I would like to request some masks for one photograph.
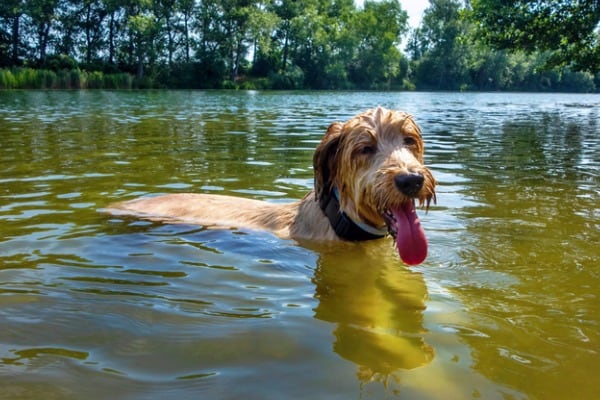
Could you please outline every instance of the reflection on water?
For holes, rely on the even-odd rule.
[[[355,363],[359,368],[359,379],[368,382],[377,377],[385,377],[400,369],[413,369],[429,363],[433,357],[434,350],[424,341],[423,314],[427,292],[425,284],[421,275],[397,266],[392,250],[382,251],[382,245],[365,246],[367,250],[361,254],[356,250],[342,254],[323,254],[319,261],[314,275],[315,291],[319,303],[315,310],[315,316],[319,319],[335,323],[333,349],[341,356]]]
[[[463,209],[466,225],[465,246],[459,254],[470,269],[487,274],[492,270],[510,274],[510,280],[494,278],[465,281],[456,291],[479,317],[468,324],[485,334],[486,340],[476,337],[466,337],[466,341],[479,350],[476,367],[488,376],[501,376],[502,380],[516,387],[525,387],[543,397],[566,393],[565,381],[579,381],[581,369],[593,369],[598,353],[590,344],[598,339],[597,321],[591,315],[599,315],[596,289],[589,284],[598,278],[599,207],[598,146],[598,130],[589,131],[589,120],[565,121],[558,113],[543,113],[526,121],[503,121],[496,143],[486,154],[473,154],[464,175],[476,181],[465,195],[475,203]],[[582,398],[592,398],[596,388],[580,387]],[[526,383],[513,369],[528,371]],[[493,360],[484,355],[496,353]],[[475,139],[480,143],[485,137]]]
[[[214,398],[545,398],[598,398],[598,343],[600,339],[599,265],[600,221],[600,98],[596,95],[560,95],[400,93],[138,92],[23,92],[0,92],[0,385],[6,398],[106,398],[118,392],[121,398],[207,397]],[[312,152],[328,124],[377,105],[413,112],[426,137],[426,159],[439,182],[437,207],[419,212],[430,242],[427,263],[410,269],[401,265],[390,243],[383,241],[358,245],[309,247],[262,233],[234,229],[209,230],[196,226],[176,226],[107,217],[98,211],[111,202],[152,194],[190,191],[232,194],[278,202],[299,198],[312,187]]]
[[[465,201],[455,214],[464,226],[464,231],[458,233],[462,244],[457,250],[458,260],[453,267],[461,277],[448,285],[471,312],[460,325],[469,329],[462,339],[474,349],[474,367],[491,379],[521,390],[524,394],[541,398],[559,398],[567,396],[575,383],[580,398],[596,398],[598,389],[583,382],[582,371],[597,370],[597,348],[591,343],[597,343],[600,309],[594,282],[598,281],[600,226],[599,137],[597,111],[587,108],[547,109],[542,105],[542,110],[532,110],[526,115],[505,115],[485,121],[476,120],[474,126],[464,131],[465,137],[458,145],[459,168],[453,168],[453,173],[459,177],[456,189]]]

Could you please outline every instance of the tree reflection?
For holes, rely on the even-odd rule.
[[[579,375],[581,370],[592,370],[593,350],[589,344],[594,331],[586,328],[598,309],[580,300],[596,296],[589,283],[595,279],[598,240],[597,219],[589,210],[598,210],[597,183],[597,131],[592,124],[556,113],[531,114],[529,119],[506,119],[496,128],[475,130],[471,147],[477,150],[464,159],[461,173],[466,179],[461,192],[471,203],[460,211],[466,227],[460,252],[464,267],[469,269],[469,276],[453,289],[470,310],[472,317],[467,332],[481,332],[477,335],[461,334],[463,340],[473,348],[474,368],[492,380],[540,398],[552,393],[559,398],[568,396],[572,386],[564,382],[584,381]],[[581,391],[590,391],[589,386],[581,385]]]

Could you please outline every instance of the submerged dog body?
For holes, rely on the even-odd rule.
[[[188,223],[202,225],[209,227],[239,227],[271,231],[283,238],[288,238],[312,240],[334,240],[339,239],[332,228],[328,220],[323,216],[318,204],[315,200],[313,190],[302,200],[286,204],[277,204],[251,199],[220,195],[187,193],[171,194],[149,198],[144,198],[112,205],[110,211],[114,214],[131,214],[159,221],[177,223]]]
[[[358,115],[344,123],[336,122],[329,126],[313,157],[315,188],[299,201],[287,204],[276,204],[255,200],[221,195],[184,193],[145,198],[114,204],[108,211],[114,214],[125,214],[167,222],[198,224],[208,226],[222,226],[269,230],[284,238],[324,241],[331,240],[367,240],[383,237],[389,232],[395,239],[400,256],[405,263],[412,265],[421,263],[427,255],[427,242],[414,208],[415,199],[422,206],[429,207],[430,202],[435,200],[435,180],[423,161],[424,149],[420,130],[410,115],[378,107]]]

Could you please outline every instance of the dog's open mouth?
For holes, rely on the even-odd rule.
[[[428,246],[426,237],[415,210],[414,201],[406,201],[398,207],[389,208],[385,211],[384,215],[390,234],[394,237],[400,258],[408,265],[416,265],[422,263],[425,259],[427,255],[427,248]]]

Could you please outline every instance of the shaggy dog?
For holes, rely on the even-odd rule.
[[[208,226],[225,226],[269,230],[283,238],[323,241],[341,240],[356,241],[376,239],[391,233],[401,258],[408,266],[423,262],[427,254],[427,241],[414,207],[415,200],[428,208],[431,201],[435,201],[435,179],[423,162],[424,148],[420,130],[410,115],[378,107],[357,115],[344,123],[336,122],[330,125],[317,148],[313,158],[315,188],[299,201],[287,204],[274,204],[256,200],[220,195],[180,193],[140,199],[115,204],[107,211],[119,215],[131,215],[165,222],[198,224]]]

